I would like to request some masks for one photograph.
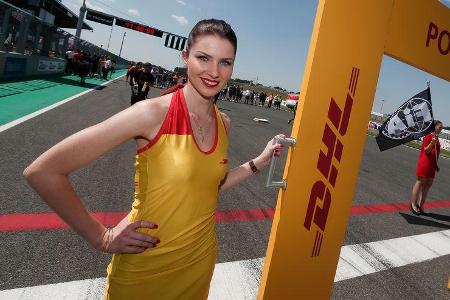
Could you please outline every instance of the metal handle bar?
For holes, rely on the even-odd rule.
[[[272,155],[272,157],[270,165],[267,179],[266,183],[266,187],[279,187],[285,189],[287,188],[287,181],[283,179],[280,181],[275,181],[273,180],[273,176],[276,164],[278,158],[274,155]],[[287,146],[291,147],[296,145],[296,139],[292,137],[286,138],[275,137],[273,144],[279,143],[289,145]]]

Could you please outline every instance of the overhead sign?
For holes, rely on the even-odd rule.
[[[182,51],[184,48],[187,40],[186,38],[170,34],[167,34],[166,37],[164,46],[170,48]]]
[[[99,11],[93,10],[88,8],[87,10],[86,19],[92,21],[106,25],[111,26],[113,25],[114,18],[115,17],[101,12]]]
[[[115,25],[123,27],[140,32],[155,36],[162,38],[164,32],[155,28],[151,27],[131,21],[119,18],[116,18],[116,22]]]

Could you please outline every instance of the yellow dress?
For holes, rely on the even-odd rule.
[[[217,204],[218,187],[227,172],[228,162],[227,155],[228,139],[221,115],[215,105],[215,142],[208,152],[201,151],[194,138],[187,108],[182,89],[173,94],[170,106],[161,128],[154,140],[137,152],[135,166],[135,196],[131,211],[128,217],[130,222],[141,220],[154,222],[160,226],[156,229],[139,229],[139,231],[159,238],[161,242],[154,248],[150,248],[139,254],[114,254],[107,270],[105,299],[124,299],[129,300],[140,299],[177,300],[182,299],[191,300],[207,299],[211,279],[216,259],[215,211]]]

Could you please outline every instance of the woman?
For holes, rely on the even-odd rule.
[[[149,100],[144,100],[103,122],[73,135],[55,146],[42,155],[25,170],[24,174],[30,184],[50,206],[79,234],[98,250],[114,254],[109,267],[104,299],[206,299],[216,259],[216,242],[214,217],[218,192],[223,191],[246,179],[268,165],[272,155],[279,155],[283,145],[269,142],[261,154],[254,159],[227,172],[227,154],[230,120],[213,105],[214,96],[225,86],[231,77],[237,45],[235,33],[227,23],[217,20],[205,20],[199,22],[191,31],[182,58],[188,70],[188,80],[187,85],[173,93]],[[108,151],[131,138],[135,138],[137,145],[135,184],[135,197],[131,212],[115,228],[106,228],[88,213],[68,181],[68,174],[92,162]]]
[[[427,134],[424,138],[420,151],[416,174],[418,176],[412,191],[412,200],[410,206],[412,212],[417,215],[424,214],[422,215],[427,215],[424,209],[424,205],[426,200],[427,194],[432,185],[437,167],[437,162],[440,151],[440,145],[438,135],[441,131],[443,127],[442,121],[434,120],[434,132]]]

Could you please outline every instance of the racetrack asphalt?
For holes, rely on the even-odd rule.
[[[103,90],[95,90],[74,100],[0,133],[0,154],[2,158],[0,177],[0,214],[31,213],[42,213],[51,211],[26,184],[22,176],[23,169],[43,152],[66,137],[86,127],[96,124],[129,106],[130,89],[125,80],[121,79],[109,83]],[[111,256],[93,250],[71,230],[11,231],[0,232],[0,256],[3,262],[0,266],[0,290],[101,277],[105,277],[105,268]],[[450,257],[447,255],[433,260],[409,265],[334,283],[332,299],[449,299],[450,295],[447,289],[447,282],[450,275]],[[367,137],[356,189],[352,205],[366,205],[384,203],[396,203],[408,201],[415,178],[415,167],[419,151],[405,147],[398,147],[381,153],[377,148],[374,138]],[[71,175],[70,179],[89,211],[120,212],[129,210],[132,200],[135,145],[130,141],[109,152],[97,161]],[[287,122],[293,115],[289,112],[219,100],[218,107],[232,119],[230,134],[229,165],[231,169],[257,155],[273,135],[280,133],[290,134],[291,126]],[[430,209],[431,215],[417,217],[406,211],[350,215],[344,245],[357,244],[450,229],[450,207]],[[218,263],[264,257],[272,220],[268,219],[253,221],[218,223],[216,227],[218,236]],[[218,210],[244,210],[274,208],[278,190],[265,188],[267,170],[219,196]],[[429,194],[429,201],[445,201],[450,199],[450,160],[442,159],[439,163],[441,169]],[[259,123],[252,120],[256,117],[268,119],[270,123]],[[161,90],[153,89],[150,96],[157,96]],[[282,171],[280,167],[274,176],[281,178]]]

